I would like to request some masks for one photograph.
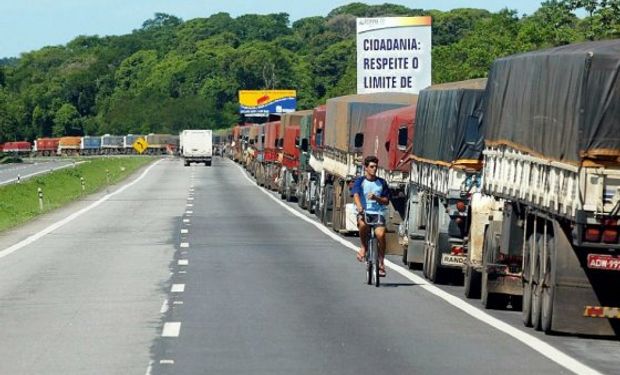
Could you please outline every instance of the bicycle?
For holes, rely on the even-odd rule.
[[[365,255],[367,278],[367,284],[370,285],[374,284],[377,288],[380,286],[380,276],[378,242],[374,232],[376,227],[385,225],[385,219],[384,215],[377,213],[368,213],[364,212],[364,219],[366,223],[370,228],[370,234],[367,245],[367,250]]]

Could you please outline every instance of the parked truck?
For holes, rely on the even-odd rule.
[[[181,155],[184,161],[184,165],[188,166],[192,163],[203,163],[207,166],[212,166],[212,152],[213,148],[212,141],[212,130],[204,129],[206,130],[185,130],[180,134],[181,150]]]
[[[291,112],[282,115],[280,132],[283,131],[282,142],[281,167],[278,179],[278,191],[282,199],[286,199],[287,201],[291,201],[296,198],[297,183],[299,182],[299,177],[300,151],[298,147],[300,138],[301,124],[304,119],[312,116],[312,110],[305,110],[301,111]]]
[[[342,233],[357,233],[356,213],[350,190],[355,177],[361,174],[362,150],[364,143],[364,128],[367,117],[377,113],[414,104],[417,100],[417,95],[394,93],[351,95],[327,100],[326,119],[324,130],[324,140],[321,185],[322,200],[321,215],[325,222],[335,230]]]
[[[460,278],[473,244],[481,247],[481,242],[472,242],[471,221],[471,200],[479,190],[482,150],[482,141],[481,137],[468,144],[465,137],[467,126],[472,124],[478,128],[482,113],[486,79],[466,81],[434,86],[421,91],[416,111],[415,137],[413,142],[408,198],[406,238],[407,248],[405,262],[412,268],[421,267],[425,276],[435,282]]]
[[[620,334],[620,294],[616,291],[620,281],[619,213],[620,209],[620,59],[620,40],[585,43],[532,52],[500,59],[493,63],[488,82],[488,102],[482,123],[485,141],[482,191],[491,201],[490,221],[485,227],[482,275],[482,297],[487,307],[503,307],[509,295],[522,295],[523,323],[539,330],[589,334],[616,335]]]

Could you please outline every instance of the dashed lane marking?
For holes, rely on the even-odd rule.
[[[164,325],[162,333],[162,337],[178,337],[180,333],[181,326],[181,322],[165,322]]]
[[[190,231],[187,229],[181,229],[180,233],[182,234],[186,234]]]
[[[183,248],[189,248],[189,243],[185,242],[181,242],[183,243],[180,243],[180,247]]]
[[[184,224],[185,223],[189,223],[190,221],[190,219],[183,219]]]
[[[175,363],[174,360],[169,360],[163,359],[165,360],[160,360],[160,362],[158,363],[166,365],[171,365]]]
[[[179,259],[178,261],[178,265],[181,266],[187,266],[189,263],[190,262],[186,259]]]
[[[174,293],[180,293],[184,292],[185,288],[185,284],[173,284],[171,288],[171,292]]]

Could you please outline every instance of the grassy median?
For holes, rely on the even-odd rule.
[[[26,180],[19,184],[0,186],[0,231],[22,224],[41,214],[63,206],[84,196],[98,191],[111,184],[121,181],[142,166],[154,160],[150,157],[143,156],[139,157],[117,157],[80,160],[84,162],[65,169],[52,172]],[[38,195],[38,187],[43,191],[43,210],[41,210]],[[82,177],[84,182],[84,190],[82,187]]]

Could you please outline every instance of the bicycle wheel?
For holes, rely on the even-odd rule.
[[[380,282],[378,254],[377,240],[378,239],[374,238],[370,241],[373,245],[373,265],[374,269],[373,270],[374,284],[377,288],[378,287],[380,286]]]
[[[374,266],[373,245],[372,241],[368,241],[366,256],[367,260],[366,266],[367,276],[367,282],[368,286],[373,284]]]

